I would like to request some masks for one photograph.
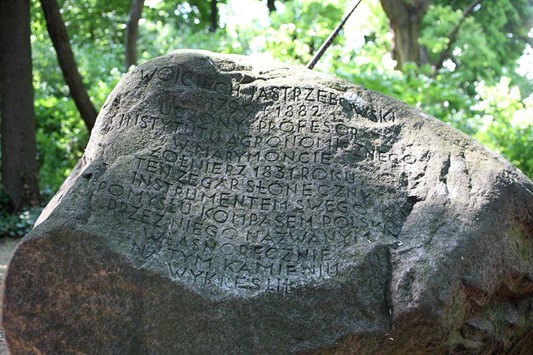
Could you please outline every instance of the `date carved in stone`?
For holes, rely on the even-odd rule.
[[[15,253],[4,282],[2,317],[8,344],[14,354],[31,352],[154,353],[276,353],[326,351],[341,353],[483,351],[526,349],[531,343],[533,292],[533,183],[522,173],[469,138],[417,110],[385,96],[325,75],[274,63],[256,63],[251,58],[198,51],[178,51],[136,67],[116,86],[100,113],[84,156]]]

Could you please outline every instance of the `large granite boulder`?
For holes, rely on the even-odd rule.
[[[118,84],[100,113],[85,154],[43,214],[34,230],[24,238],[10,263],[3,287],[2,320],[11,353],[173,354],[188,353],[397,353],[525,351],[533,348],[533,183],[508,163],[463,134],[401,102],[344,81],[298,67],[254,62],[251,58],[198,51],[178,51],[137,67]]]

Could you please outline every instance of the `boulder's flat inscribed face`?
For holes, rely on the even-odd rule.
[[[523,174],[464,135],[398,101],[328,76],[296,67],[256,63],[251,58],[198,51],[178,51],[139,66],[119,83],[102,109],[83,158],[40,218],[39,225],[25,238],[10,264],[4,287],[3,322],[12,353],[31,351],[146,353],[231,353],[320,351],[358,352],[426,350],[430,351],[522,349],[531,326],[533,258],[533,184]]]

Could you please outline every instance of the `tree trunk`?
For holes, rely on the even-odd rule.
[[[126,71],[133,65],[137,65],[137,48],[138,28],[140,17],[141,19],[144,4],[144,0],[133,0],[132,5],[127,24],[126,31],[126,40],[125,44],[126,56]]]
[[[217,0],[211,0],[211,8],[210,19],[211,23],[210,28],[210,32],[215,32],[218,27],[218,15]]]
[[[401,69],[406,62],[413,62],[419,65],[425,64],[427,58],[423,52],[423,48],[419,45],[418,40],[420,36],[420,29],[422,20],[429,6],[431,0],[381,0],[381,4],[389,19],[390,25],[394,33],[394,39],[393,58],[397,63],[397,68]]]
[[[269,15],[270,14],[276,11],[275,0],[267,0],[267,6],[269,11]]]
[[[0,77],[1,151],[2,165],[1,172],[4,189],[11,199],[11,207],[15,212],[23,206],[37,205],[39,201],[38,174],[36,155],[35,125],[33,95],[30,31],[30,0],[20,0],[16,1],[0,1]]]
[[[58,60],[66,82],[70,89],[70,93],[87,128],[91,131],[96,120],[97,112],[91,101],[86,89],[83,84],[81,76],[78,70],[70,44],[66,28],[61,16],[59,8],[55,0],[40,0],[46,20],[47,28],[57,54]]]

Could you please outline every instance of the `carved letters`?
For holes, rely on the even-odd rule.
[[[398,117],[392,110],[375,110],[354,94],[313,87],[292,85],[278,86],[251,83],[243,85],[226,75],[209,76],[187,68],[166,66],[147,72],[137,72],[140,82],[161,85],[165,94],[144,102],[143,109],[115,115],[111,124],[111,131],[148,130],[160,135],[160,144],[132,154],[129,164],[130,173],[119,180],[103,177],[94,181],[96,195],[105,197],[102,212],[136,226],[131,233],[120,238],[140,267],[155,263],[164,263],[171,278],[196,287],[212,287],[232,292],[277,292],[290,293],[292,288],[306,281],[337,277],[345,265],[344,260],[357,257],[359,250],[378,240],[396,241],[409,201],[401,201],[383,206],[377,203],[377,197],[357,172],[357,166],[368,164],[387,164],[391,166],[416,163],[417,157],[381,139],[381,132],[395,128]]]

